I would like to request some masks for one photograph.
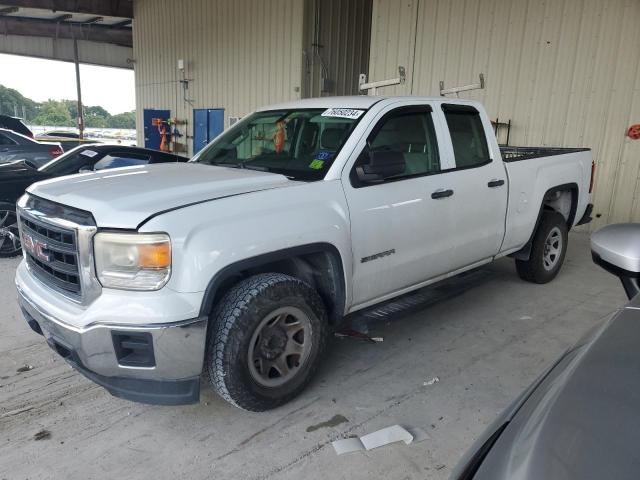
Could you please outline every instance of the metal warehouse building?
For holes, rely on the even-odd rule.
[[[135,69],[138,142],[157,148],[161,138],[155,118],[177,119],[173,148],[192,155],[225,128],[260,105],[305,97],[359,94],[359,74],[366,74],[369,82],[399,77],[399,66],[405,71],[404,83],[378,90],[381,95],[440,95],[442,89],[482,83],[482,88],[460,92],[458,96],[483,102],[496,126],[499,143],[517,146],[584,146],[592,148],[597,163],[594,229],[611,222],[640,221],[640,142],[627,135],[630,126],[640,124],[640,0],[131,0],[78,2],[74,0],[0,0],[0,52],[73,61],[76,39],[81,62]]]

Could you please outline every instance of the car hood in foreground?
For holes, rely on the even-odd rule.
[[[39,182],[29,187],[28,192],[40,197],[65,205],[91,212],[99,227],[122,228],[135,228],[151,216],[158,213],[194,204],[230,196],[285,186],[294,183],[281,175],[249,170],[218,167],[194,163],[167,163],[135,167],[116,168],[96,173],[80,174]]]
[[[607,478],[636,479],[640,470],[640,357],[640,310],[632,303],[617,314],[600,329],[594,332],[589,340],[578,345],[563,358],[531,393],[511,418],[503,419],[508,423],[483,460],[473,479],[478,480],[602,479]]]

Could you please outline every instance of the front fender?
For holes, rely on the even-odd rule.
[[[233,196],[174,210],[155,217],[141,227],[139,231],[154,232],[161,231],[169,233],[172,243],[172,275],[166,287],[181,292],[205,292],[211,281],[219,272],[236,263],[273,252],[314,244],[327,244],[333,246],[340,255],[344,271],[345,300],[349,304],[351,297],[350,273],[352,264],[348,209],[340,181],[320,181],[309,183],[293,182],[288,186]]]

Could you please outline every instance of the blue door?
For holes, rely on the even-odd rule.
[[[144,147],[152,149],[159,150],[161,141],[160,134],[156,125],[153,125],[153,119],[158,118],[165,120],[170,119],[170,110],[144,109],[143,115],[144,127]]]
[[[194,135],[193,152],[194,154],[199,151],[222,132],[224,128],[224,109],[194,109]]]

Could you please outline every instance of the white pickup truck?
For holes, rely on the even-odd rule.
[[[140,402],[167,404],[198,402],[203,369],[216,392],[234,405],[252,411],[271,409],[291,399],[305,387],[320,362],[329,333],[346,315],[511,254],[522,278],[539,284],[553,280],[563,263],[570,227],[589,221],[593,163],[589,149],[507,148],[500,150],[483,107],[475,102],[442,98],[356,96],[302,100],[260,109],[229,129],[187,163],[131,167],[77,175],[36,183],[17,203],[24,258],[15,274],[18,298],[27,321],[72,366],[117,396]]]

